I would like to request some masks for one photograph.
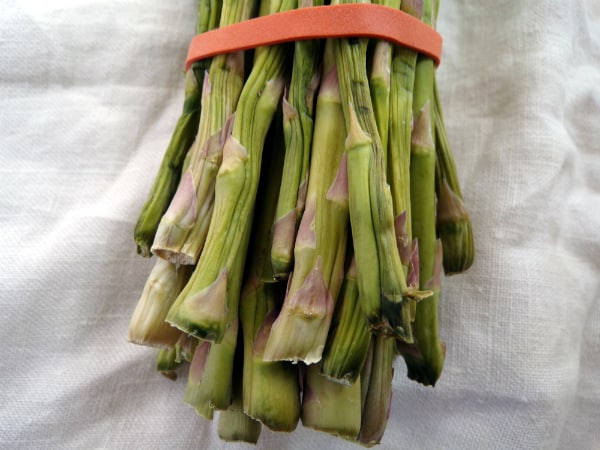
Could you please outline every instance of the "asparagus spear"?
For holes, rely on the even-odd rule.
[[[193,147],[189,153],[182,178],[174,198],[161,221],[151,250],[160,256],[178,264],[195,264],[205,243],[214,206],[214,196],[215,180],[221,161],[224,142],[229,133],[229,120],[236,106],[243,85],[244,69],[244,53],[240,51],[214,57],[204,83],[203,94],[203,112],[200,118],[199,130]],[[233,0],[224,0],[220,23],[222,27],[247,19],[252,15],[255,8],[255,1],[240,2]]]
[[[184,395],[184,401],[196,409],[199,414],[209,419],[213,417],[213,410],[225,410],[230,406],[232,399],[232,382],[235,352],[237,340],[238,324],[236,320],[227,330],[224,337],[220,343],[203,342],[197,347],[191,364],[187,383]]]
[[[246,254],[253,208],[258,184],[264,140],[282,94],[284,82],[283,77],[286,65],[286,46],[259,47],[255,53],[254,65],[241,93],[233,125],[232,135],[228,137],[223,152],[223,160],[217,176],[215,191],[215,206],[205,247],[191,279],[170,310],[167,321],[190,334],[217,342],[221,340],[230,322],[229,311],[237,310],[241,283],[241,270]],[[288,10],[294,6],[292,0],[283,0],[273,12]]]
[[[429,292],[419,292],[407,288],[405,276],[397,249],[390,189],[385,180],[385,165],[382,146],[377,128],[369,91],[365,66],[366,56],[366,40],[353,38],[336,40],[336,60],[339,75],[343,109],[349,136],[347,141],[350,211],[357,268],[359,293],[363,310],[373,329],[412,342],[409,301],[429,296]],[[337,0],[338,4],[346,0]]]
[[[343,155],[345,130],[339,95],[336,70],[332,68],[323,81],[317,102],[316,114],[323,119],[316,121],[314,143],[311,159],[311,175],[308,188],[306,209],[301,221],[295,247],[295,260],[294,269],[282,309],[273,326],[266,347],[264,357],[266,361],[282,360],[303,361],[310,364],[320,360],[333,314],[334,303],[342,283],[347,235],[348,210],[347,177],[345,159]]]
[[[218,434],[221,439],[230,442],[243,442],[256,444],[259,438],[262,428],[261,423],[245,414],[243,406],[243,391],[242,368],[243,362],[238,350],[236,357],[236,364],[234,370],[234,374],[232,390],[232,401],[230,407],[219,413],[218,426]]]
[[[410,172],[410,185],[413,235],[418,240],[419,260],[419,285],[422,289],[433,288],[433,297],[417,305],[416,316],[413,326],[416,347],[420,358],[414,358],[410,352],[402,352],[408,368],[408,376],[426,385],[435,385],[442,371],[444,359],[443,347],[439,337],[437,314],[439,291],[439,277],[436,277],[436,259],[441,258],[441,250],[437,250],[435,223],[435,129],[433,119],[433,84],[435,68],[432,59],[419,55],[415,73],[415,85],[413,99],[413,113],[416,118],[412,138]],[[423,20],[431,26],[433,22],[434,8],[431,0],[424,0],[423,5]]]
[[[339,383],[351,385],[356,382],[365,363],[371,339],[371,334],[360,307],[356,277],[356,265],[353,257],[351,263],[347,271],[336,306],[333,320],[324,352],[321,367],[321,374],[329,379]]]
[[[184,160],[197,132],[201,108],[201,93],[200,88],[203,77],[210,60],[195,62],[186,73],[185,95],[183,111],[177,123],[170,142],[165,153],[149,196],[144,205],[135,226],[134,235],[138,253],[146,257],[151,256],[151,247],[162,216],[166,210],[177,188]],[[221,0],[198,0],[196,33],[198,34],[213,29],[217,26],[220,14]]]
[[[265,169],[260,181],[258,195],[261,200],[256,206],[255,218],[252,230],[251,244],[248,251],[246,267],[246,278],[241,296],[239,309],[243,334],[243,402],[244,412],[272,429],[290,430],[294,428],[299,416],[299,392],[297,368],[284,362],[265,363],[262,359],[263,352],[258,335],[267,315],[280,306],[285,292],[284,283],[274,281],[270,255],[275,211],[281,185],[284,156],[281,122],[279,113],[267,138],[264,157]],[[273,396],[271,392],[270,384],[279,386],[282,391]]]
[[[464,204],[454,160],[450,149],[443,117],[442,109],[436,82],[434,77],[434,110],[436,149],[436,190],[438,202],[437,207],[437,232],[443,246],[443,261],[444,271],[446,275],[461,273],[467,270],[472,265],[474,257],[474,242],[471,222],[468,213]]]
[[[379,443],[383,437],[389,416],[392,395],[393,363],[395,348],[395,338],[382,335],[375,335],[372,340],[370,354],[360,379],[362,384],[363,395],[362,418],[358,441],[365,446],[371,446]]]
[[[320,68],[321,40],[304,40],[295,43],[293,64],[288,99],[284,101],[284,115],[285,149],[284,178],[287,182],[282,185],[277,207],[274,240],[272,245],[271,258],[275,275],[280,278],[286,278],[291,269],[297,225],[303,213],[308,182],[308,172],[313,132],[313,114],[315,94],[320,80]],[[299,8],[323,5],[323,0],[298,0]]]
[[[401,46],[395,46],[393,50],[391,81],[390,110],[390,138],[388,156],[388,173],[396,221],[402,225],[397,226],[397,236],[401,246],[400,253],[403,266],[407,268],[412,233],[411,233],[409,176],[410,160],[411,136],[413,121],[412,106],[413,100],[414,74],[417,58],[417,52]],[[401,10],[417,18],[422,19],[422,1],[416,0],[404,0],[401,4]]]
[[[249,392],[244,394],[245,400],[245,411],[249,416],[260,420],[265,426],[274,431],[292,431],[296,428],[300,415],[300,389],[298,377],[298,366],[285,361],[265,361],[264,354],[267,341],[274,320],[277,312],[273,311],[266,316],[254,339],[250,362],[252,366],[248,384],[243,385]]]
[[[388,137],[389,131],[391,75],[392,45],[389,41],[382,40],[378,40],[374,46],[370,75],[369,76],[369,85],[373,106],[373,110],[384,154],[384,163],[387,159],[385,156],[388,150]],[[400,0],[373,0],[373,3],[397,9],[400,8]]]

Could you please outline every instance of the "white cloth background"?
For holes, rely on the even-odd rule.
[[[154,351],[125,342],[129,320],[152,262],[136,255],[131,233],[184,100],[182,65],[195,24],[195,1],[3,0],[0,19],[0,447],[16,449],[54,448],[239,449],[248,447],[221,443],[216,436],[216,425],[202,421],[182,400],[185,378],[172,383],[154,372]],[[445,371],[434,390],[407,380],[403,361],[397,363],[391,416],[381,449],[600,449],[600,4],[595,0],[483,1],[442,0],[438,27],[445,39],[443,61],[438,74],[449,134],[476,236],[477,261],[468,274],[444,279],[440,313],[441,333],[448,347]],[[291,436],[263,431],[257,449],[354,449],[358,446],[301,427]]]

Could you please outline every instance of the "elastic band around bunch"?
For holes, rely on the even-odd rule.
[[[255,18],[197,35],[191,41],[187,55],[185,69],[189,69],[192,63],[209,57],[262,46],[279,44],[301,40],[350,37],[383,39],[416,51],[432,58],[436,66],[440,64],[442,47],[442,37],[431,27],[414,17],[397,9],[375,4],[356,3],[350,4],[306,7]]]

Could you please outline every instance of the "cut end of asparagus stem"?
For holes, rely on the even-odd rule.
[[[157,354],[156,363],[156,370],[164,376],[169,379],[175,381],[178,375],[176,370],[181,366],[182,362],[176,360],[176,350],[174,346],[172,348],[166,349],[160,349]]]
[[[315,267],[304,281],[300,289],[286,299],[279,315],[273,325],[265,349],[263,357],[264,361],[290,361],[295,362],[302,361],[308,364],[316,363],[321,360],[322,355],[333,314],[334,302],[325,283],[322,268],[321,258],[318,257]]]
[[[317,365],[307,367],[303,383],[302,414],[301,418],[303,426],[354,441],[357,439],[361,423],[361,383],[357,382],[352,385],[345,385],[329,380],[321,375]]]
[[[199,338],[217,342],[221,340],[228,325],[229,312],[227,306],[227,293],[228,271],[225,267],[211,285],[182,299],[180,304],[178,299],[169,312],[166,320],[174,326],[188,334]],[[184,291],[181,295],[186,295]]]
[[[442,241],[443,247],[443,259],[444,271],[446,275],[458,274],[464,272],[469,269],[473,262],[474,258],[474,241],[470,218],[462,200],[453,192],[445,178],[442,178],[439,188],[437,210],[437,228],[438,234]]]
[[[196,198],[196,193],[191,172],[187,171],[183,174],[178,188],[173,198],[169,207],[163,216],[159,225],[152,248],[152,252],[161,258],[176,264],[193,264],[195,261],[188,261],[189,258],[178,258],[180,247],[195,223],[197,205]]]
[[[195,338],[184,333],[181,333],[180,337],[175,345],[176,355],[175,357],[177,362],[191,362],[197,346],[199,342],[199,340]]]
[[[151,271],[130,322],[128,336],[130,342],[142,345],[164,348],[173,348],[180,336],[181,332],[165,322],[167,314],[176,297],[189,277],[189,271],[184,268],[177,269],[175,265],[158,258]]]
[[[218,425],[218,434],[221,439],[228,442],[243,442],[256,444],[259,438],[262,428],[261,423],[245,414],[244,409],[243,391],[244,385],[244,378],[242,368],[244,357],[240,348],[236,348],[235,365],[233,369],[232,380],[232,399],[231,404],[226,410],[219,412]]]
[[[217,428],[219,438],[227,442],[242,442],[252,444],[257,444],[260,435],[262,427],[260,422],[246,415],[240,407],[236,406],[219,413],[218,428]]]
[[[244,386],[245,411],[249,416],[261,421],[265,426],[274,431],[283,431],[290,432],[295,429],[300,417],[300,389],[298,373],[298,366],[284,361],[269,362],[264,360],[264,354],[267,341],[271,333],[271,329],[277,313],[273,311],[267,315],[261,327],[256,336],[253,347],[251,361],[246,362],[251,364],[252,375],[248,378],[251,384]]]

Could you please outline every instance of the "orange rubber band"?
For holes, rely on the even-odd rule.
[[[187,70],[193,62],[220,54],[249,49],[267,45],[272,45],[301,40],[328,38],[354,37],[383,39],[414,50],[432,58],[437,66],[441,61],[442,37],[434,29],[413,16],[396,9],[375,4],[356,3],[349,4],[307,7],[255,18],[200,34],[193,38],[189,47],[185,68]]]

